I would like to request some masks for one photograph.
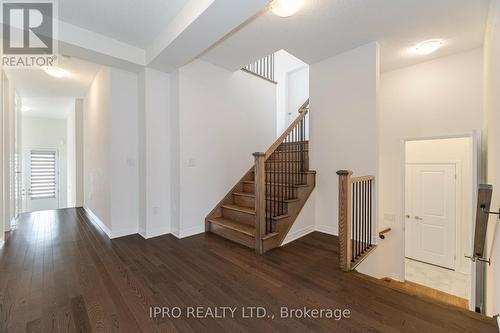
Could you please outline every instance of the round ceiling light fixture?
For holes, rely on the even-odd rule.
[[[444,45],[444,41],[440,39],[432,39],[420,43],[416,45],[413,49],[413,52],[419,55],[427,55],[432,53],[436,51]]]
[[[280,17],[289,17],[293,15],[298,12],[303,5],[304,4],[304,0],[274,0],[271,5],[271,9],[275,15],[279,16]]]

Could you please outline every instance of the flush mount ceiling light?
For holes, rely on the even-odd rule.
[[[444,44],[443,40],[437,39],[431,39],[433,40],[428,40],[420,43],[418,44],[413,48],[413,52],[418,55],[426,55],[430,54],[434,52],[443,46]]]
[[[274,0],[271,5],[271,9],[275,15],[282,17],[289,17],[295,14],[302,6],[304,2],[304,0]]]
[[[68,73],[64,70],[60,68],[56,67],[46,67],[42,69],[48,74],[54,77],[58,78],[62,78],[66,76],[67,76]]]

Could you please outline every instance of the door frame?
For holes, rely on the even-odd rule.
[[[399,216],[400,216],[400,227],[402,231],[402,244],[400,256],[401,259],[400,266],[403,273],[403,280],[406,276],[405,261],[406,243],[405,220],[405,204],[406,200],[405,196],[406,176],[406,143],[410,141],[421,141],[460,138],[471,138],[472,142],[472,200],[472,212],[474,217],[476,213],[477,190],[480,179],[484,176],[482,173],[481,147],[481,130],[472,130],[471,132],[445,135],[410,137],[405,137],[400,140],[400,187],[401,199]],[[469,311],[475,311],[476,303],[476,264],[471,261],[471,282],[469,300]],[[474,224],[472,222],[470,248],[473,249],[474,233]]]
[[[51,151],[55,151],[56,159],[56,188],[57,210],[60,206],[60,170],[59,163],[60,165],[59,156],[59,149],[56,147],[50,147],[30,146],[27,147],[23,147],[23,154],[25,158],[23,160],[23,168],[22,166],[24,176],[22,181],[23,185],[23,189],[25,194],[24,199],[22,210],[24,214],[24,212],[28,212],[28,206],[29,196],[27,187],[29,186],[28,181],[28,165],[27,165],[30,161],[30,156],[28,156],[32,150]]]
[[[461,210],[462,204],[462,182],[461,177],[457,177],[455,184],[455,226],[454,245],[454,249],[455,257],[453,266],[455,271],[457,270],[457,261],[459,253],[459,249],[458,234],[461,230],[460,226],[462,222]],[[438,160],[434,161],[426,161],[415,163],[405,163],[405,165],[453,165],[455,168],[455,176],[462,173],[462,168],[461,161],[457,160]],[[405,259],[406,257],[406,229],[403,229],[404,231],[405,238],[404,242],[405,246],[404,250],[405,252]],[[403,203],[406,216],[406,196]],[[404,180],[406,181],[406,168],[405,170]],[[424,140],[408,140],[411,141],[426,141]],[[403,224],[406,225],[406,217]],[[404,188],[406,188],[406,184],[404,184]],[[406,153],[405,155],[405,162],[406,160]]]

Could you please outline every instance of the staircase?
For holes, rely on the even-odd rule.
[[[300,115],[296,119],[266,152],[254,153],[255,164],[240,180],[205,219],[206,232],[210,232],[250,248],[261,254],[281,245],[291,227],[315,186],[315,171],[309,170],[309,149],[307,121],[307,116],[309,112],[309,100],[299,110]]]

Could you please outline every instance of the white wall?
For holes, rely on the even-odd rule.
[[[110,98],[111,70],[107,67],[102,67],[93,81],[84,99],[84,124],[83,129],[84,145],[84,206],[92,211],[103,223],[106,231],[109,235],[112,229],[111,220],[111,137],[110,133],[111,121]]]
[[[117,237],[137,232],[139,215],[139,182],[138,159],[138,109],[139,105],[138,94],[138,74],[112,68],[110,82],[110,106],[111,116],[110,125],[111,191],[111,216],[113,227],[113,234]]]
[[[500,205],[500,133],[499,135],[500,114],[500,1],[498,0],[492,0],[490,16],[485,39],[484,51],[485,95],[485,112],[487,165],[486,182],[494,185],[493,198],[491,206],[492,210],[498,209]],[[487,291],[486,308],[488,315],[500,314],[500,230],[498,218],[492,215],[490,218],[487,239],[487,250],[486,255],[491,258],[493,264],[487,267]]]
[[[11,223],[16,216],[15,207],[15,189],[13,185],[15,180],[15,146],[16,116],[15,99],[16,95],[14,82],[4,74],[3,79],[3,83],[2,102],[4,111],[2,115],[3,119],[3,125],[2,129],[3,143],[2,149],[3,155],[3,174],[4,186],[2,190],[5,202],[4,203],[2,220],[4,218],[4,228],[0,230],[0,231],[10,231],[11,227]]]
[[[309,65],[292,71],[287,73],[287,80],[286,109],[287,115],[286,113],[287,120],[285,125],[287,126],[293,122],[299,115],[299,109],[309,97]]]
[[[404,253],[403,242],[402,183],[403,139],[437,137],[470,134],[475,130],[481,130],[483,122],[482,108],[483,86],[482,63],[482,49],[478,49],[466,52],[382,74],[380,82],[380,114],[379,175],[378,179],[379,189],[379,230],[389,226],[392,230],[383,241],[380,241],[377,249],[362,268],[367,272],[378,277],[391,277],[400,280],[404,279],[404,267],[403,263]]]
[[[171,196],[170,147],[171,143],[170,136],[171,117],[170,80],[169,75],[146,67],[140,76],[140,130],[140,147],[139,151],[140,157],[140,209],[139,232],[145,239],[169,233],[171,224]]]
[[[76,104],[75,109],[68,113],[68,116],[66,120],[66,152],[67,177],[67,207],[75,207],[76,201]]]
[[[0,147],[2,147],[2,151],[0,154],[0,176],[0,194],[0,249],[3,245],[5,240],[5,208],[4,191],[4,187],[5,183],[3,178],[4,168],[4,140],[3,135],[0,135]],[[2,98],[0,102],[0,127],[4,132],[4,127],[5,99],[4,95],[5,79],[5,74],[3,70],[0,70],[0,95]]]
[[[310,163],[311,169],[316,170],[316,229],[323,232],[334,234],[338,234],[338,177],[335,172],[342,169],[350,169],[354,171],[354,175],[375,175],[377,171],[377,98],[378,76],[378,44],[372,43],[353,50],[310,66],[310,132]]]
[[[455,162],[457,166],[457,207],[458,209],[456,231],[456,270],[464,274],[470,275],[471,271],[471,265],[470,260],[464,257],[466,255],[470,256],[472,252],[472,238],[473,222],[474,218],[473,213],[473,191],[472,138],[456,138],[436,140],[430,140],[408,141],[406,144],[406,163],[425,163],[423,164],[438,163]]]
[[[274,141],[276,133],[276,89],[274,84],[242,71],[230,72],[204,61],[197,60],[181,68],[178,74],[178,97],[178,101],[179,135],[180,215],[179,229],[172,228],[172,232],[181,237],[204,231],[204,218],[252,165],[254,161],[252,153],[258,151],[265,151]],[[175,207],[176,199],[174,193],[172,206]],[[171,158],[175,159],[176,154],[174,151]]]
[[[84,206],[93,214],[96,221],[111,238],[137,233],[138,229],[139,209],[138,132],[138,78],[137,74],[103,66],[96,76],[84,100],[84,187],[85,191],[84,200]]]
[[[276,93],[276,104],[277,108],[276,117],[277,130],[276,135],[281,135],[287,127],[290,116],[287,113],[291,111],[296,112],[309,96],[309,88],[308,65],[299,59],[284,50],[281,50],[275,53],[275,81],[277,82]],[[304,99],[299,104],[297,108],[293,106],[297,104],[296,99]],[[293,82],[289,82],[291,78]]]
[[[83,131],[84,103],[83,99],[79,98],[75,100],[75,207],[82,207],[84,202],[84,181],[83,170],[84,166],[83,155],[84,154]]]

